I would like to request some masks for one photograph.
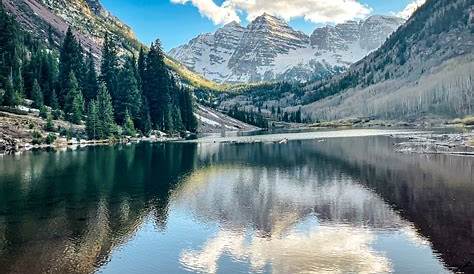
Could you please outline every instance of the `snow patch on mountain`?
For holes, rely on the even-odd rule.
[[[230,23],[219,29],[214,33],[203,34],[193,39],[187,44],[171,50],[169,55],[196,72],[211,80],[222,83],[251,82],[282,80],[292,80],[305,81],[326,75],[345,67],[361,59],[381,45],[391,33],[395,31],[405,20],[391,16],[372,16],[360,22],[351,21],[333,26],[328,26],[316,29],[310,37],[291,28],[284,20],[270,15],[264,14],[253,21],[245,28],[235,22]]]

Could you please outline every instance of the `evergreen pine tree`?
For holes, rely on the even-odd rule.
[[[128,109],[125,111],[125,115],[123,127],[123,134],[127,136],[135,136],[136,134],[134,123]]]
[[[92,54],[92,50],[89,50],[89,51],[86,62],[86,69],[87,69],[85,77],[84,90],[84,95],[87,102],[91,100],[97,96],[98,90],[98,81],[94,58]]]
[[[35,79],[33,83],[32,92],[31,91],[32,96],[31,98],[33,101],[33,107],[38,108],[38,109],[42,107],[44,103],[43,98],[43,93],[42,93],[40,85],[39,85],[37,80]]]
[[[118,122],[123,124],[125,120],[125,113],[127,109],[133,120],[136,121],[140,119],[141,99],[142,95],[139,86],[138,81],[135,74],[136,68],[135,62],[133,58],[127,57],[124,66],[120,71],[118,79],[119,79],[118,96],[114,108],[116,119]]]
[[[159,41],[156,41],[151,47],[146,59],[146,67],[143,82],[143,92],[148,101],[152,125],[158,129],[168,131],[171,121],[170,108],[171,99],[169,89],[170,85],[169,84],[170,81],[167,69],[164,62],[164,56]]]
[[[6,106],[13,107],[17,106],[20,102],[20,98],[13,86],[13,80],[11,75],[7,80],[5,84],[5,91],[3,97],[2,104]]]
[[[194,114],[194,104],[191,92],[189,90],[183,89],[180,92],[180,104],[181,116],[183,124],[186,130],[190,131],[191,132],[197,132],[198,123],[196,118]]]
[[[138,78],[141,90],[143,91],[143,81],[145,77],[146,65],[146,55],[142,46],[140,49],[137,65]]]
[[[5,83],[6,87],[9,76],[10,77],[12,69],[15,69],[15,63],[17,60],[19,31],[16,23],[12,17],[6,13],[2,2],[0,2],[0,81]],[[13,81],[12,84],[13,87]]]
[[[73,97],[72,106],[72,111],[71,122],[78,124],[80,124],[82,119],[82,116],[84,112],[84,99],[81,92],[79,92]]]
[[[39,109],[39,117],[44,118],[42,119],[46,119],[48,115],[48,109],[47,107],[43,105],[43,107],[42,105]]]
[[[64,90],[68,93],[65,99],[65,111],[67,115],[69,121],[74,122],[72,123],[80,124],[82,117],[84,109],[84,101],[82,93],[79,87],[78,82],[73,72],[70,72],[66,85]]]
[[[104,139],[109,138],[116,134],[116,125],[114,119],[114,112],[112,104],[112,99],[104,84],[99,85],[99,91],[97,100],[98,112],[98,118],[99,122],[98,126],[99,138]]]
[[[86,122],[86,131],[89,138],[90,139],[94,140],[95,139],[100,139],[98,138],[103,135],[99,131],[99,119],[98,114],[99,116],[98,104],[96,100],[92,99],[89,103]]]
[[[55,89],[52,89],[50,101],[50,107],[54,110],[59,110],[59,104],[57,96],[56,91]]]
[[[52,106],[53,104],[53,91],[55,87],[55,84],[57,80],[57,63],[52,53],[43,52],[41,60],[41,66],[39,78],[38,77],[43,94],[45,104]]]
[[[117,90],[118,86],[117,82],[118,68],[118,62],[116,46],[110,38],[108,34],[106,34],[102,51],[102,55],[101,70],[100,79],[105,85],[113,101],[113,106],[115,107],[117,106],[118,94]]]
[[[71,28],[69,28],[67,32],[60,51],[59,74],[58,79],[60,87],[58,97],[60,105],[65,106],[65,99],[68,93],[66,89],[68,84],[69,78],[69,74],[73,72],[77,78],[78,84],[82,89],[83,85],[84,66],[83,55],[83,50],[81,46],[75,38]]]
[[[147,101],[145,97],[142,97],[142,107],[140,113],[140,118],[137,122],[137,125],[139,129],[142,133],[143,135],[148,136],[152,130],[152,124]]]
[[[180,132],[184,130],[185,130],[185,128],[182,121],[181,112],[177,105],[173,104],[169,107],[171,107],[170,113],[171,117],[171,129],[168,131],[175,132]]]
[[[16,73],[13,74],[13,84],[20,101],[25,98],[25,91],[23,78],[21,73],[21,69],[19,66],[16,70]]]
[[[47,131],[54,131],[54,127],[53,118],[52,114],[49,111],[47,114],[47,118],[45,119],[47,119],[45,127],[46,132]]]

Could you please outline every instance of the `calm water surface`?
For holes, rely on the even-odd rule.
[[[58,152],[33,152],[0,158],[0,273],[351,273],[448,273],[452,271],[474,271],[474,158],[433,155],[405,155],[392,152],[393,139],[382,136],[319,139],[317,140],[292,140],[285,144],[266,143],[244,144],[197,143],[191,144],[142,144],[112,147],[94,147]]]

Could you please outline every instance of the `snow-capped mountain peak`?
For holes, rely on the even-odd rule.
[[[317,29],[309,36],[290,27],[286,21],[280,18],[265,13],[254,19],[246,28],[236,22],[232,22],[212,33],[203,34],[193,39],[187,44],[171,50],[169,55],[181,62],[189,68],[214,81],[231,83],[242,82],[253,82],[283,80],[292,80],[305,81],[338,71],[361,59],[369,53],[379,47],[391,33],[403,23],[403,19],[390,16],[372,16],[360,22],[351,21],[333,26],[328,26]]]

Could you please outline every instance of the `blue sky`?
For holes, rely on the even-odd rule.
[[[197,35],[206,32],[211,32],[221,26],[200,11],[196,5],[200,1],[216,5],[218,7],[222,5],[223,0],[173,0],[175,3],[170,0],[102,0],[102,4],[113,14],[132,27],[134,31],[142,42],[148,44],[159,38],[162,42],[163,46],[166,51],[181,44],[185,43]],[[358,0],[357,3],[365,7],[370,14],[391,14],[399,12],[405,9],[413,0]],[[290,25],[296,29],[310,34],[317,27],[325,24],[337,22],[313,22],[306,20],[300,16],[295,16],[289,20]],[[237,14],[243,25],[247,24],[249,15],[251,11],[243,10],[238,10]],[[319,1],[324,4],[334,0],[299,0],[301,3],[308,2],[313,5],[311,1]],[[265,4],[262,4],[256,12],[257,13],[266,8]],[[273,4],[276,0],[256,0]],[[278,0],[282,2],[294,3],[293,0]],[[343,2],[356,0],[337,0]],[[233,0],[237,2],[246,2],[242,0]]]

